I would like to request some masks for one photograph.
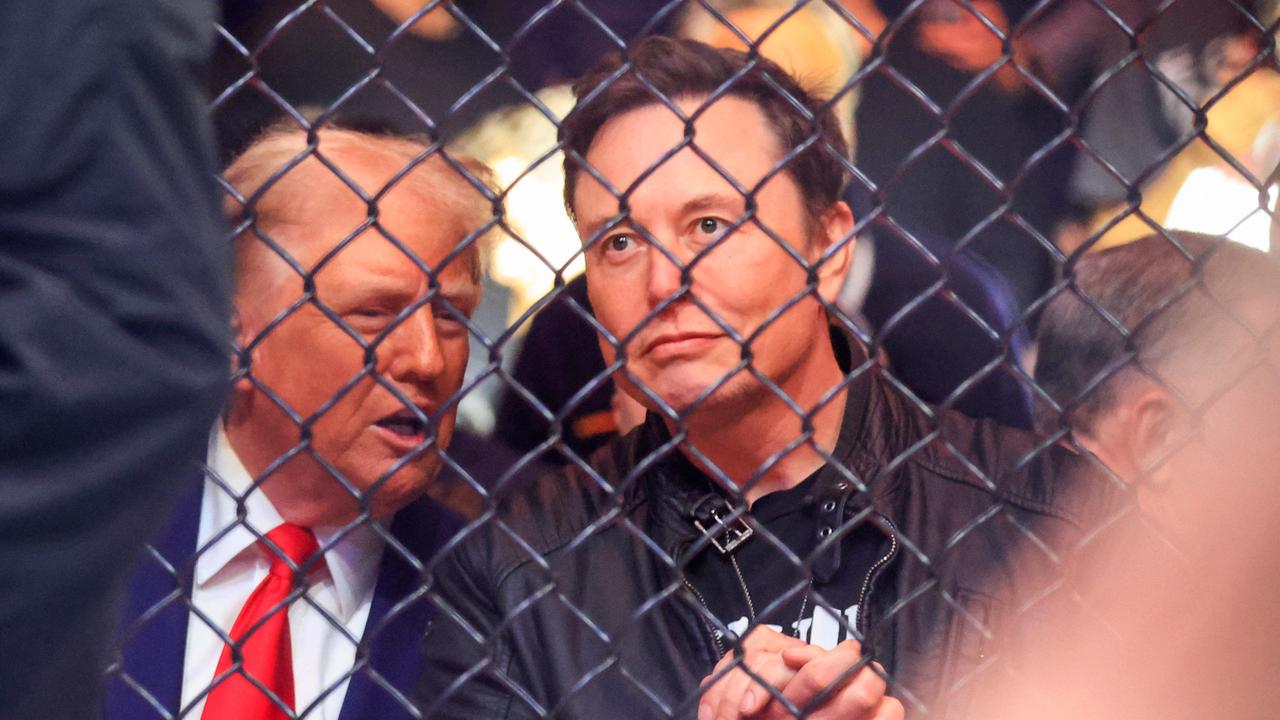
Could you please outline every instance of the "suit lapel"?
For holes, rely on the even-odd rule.
[[[189,611],[185,602],[191,594],[204,476],[178,503],[168,530],[145,553],[130,581],[125,611],[118,636],[122,647],[120,670],[109,677],[104,717],[108,720],[140,720],[178,714],[180,707]],[[418,568],[405,557],[406,552],[425,566],[463,524],[457,516],[426,497],[398,512],[390,527],[395,542],[385,547],[359,655],[368,663],[355,673],[348,687],[339,720],[396,720],[413,717],[405,707],[422,667],[421,643],[432,612],[425,596]]]
[[[339,720],[396,720],[413,717],[406,706],[422,666],[422,640],[433,611],[427,601],[419,570],[405,557],[406,551],[424,566],[462,525],[457,517],[427,497],[401,510],[392,522],[391,533],[399,545],[389,543],[383,553],[369,616],[362,639],[362,652],[357,656],[367,658],[367,665],[356,671],[348,687]]]
[[[203,480],[203,474],[194,487],[180,498],[166,532],[146,550],[131,578],[118,639],[122,646],[120,672],[110,674],[104,716],[110,720],[131,720],[161,716],[165,713],[177,714],[181,700],[182,672],[189,613],[185,601],[191,595]]]

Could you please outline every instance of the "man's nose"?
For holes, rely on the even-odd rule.
[[[670,247],[665,249],[655,243],[648,246],[648,293],[650,308],[672,300],[679,294],[683,281],[682,277],[685,261],[674,254]]]
[[[408,315],[389,333],[378,353],[385,361],[385,374],[395,381],[419,384],[433,382],[445,371],[445,361],[431,306],[428,304]]]

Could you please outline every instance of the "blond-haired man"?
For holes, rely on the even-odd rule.
[[[107,718],[143,717],[158,705],[167,712],[202,719],[291,717],[290,713],[326,720],[407,715],[400,694],[417,671],[417,642],[429,615],[423,598],[414,595],[424,565],[457,527],[449,514],[422,496],[449,441],[468,352],[468,318],[480,299],[479,241],[492,210],[480,165],[448,158],[411,139],[322,128],[310,141],[303,130],[276,129],[259,139],[227,169],[228,210],[236,235],[235,332],[239,354],[231,399],[210,440],[206,478],[133,582],[122,659],[112,683]]]

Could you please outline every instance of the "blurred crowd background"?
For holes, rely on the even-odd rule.
[[[491,437],[521,453],[542,444],[556,419],[573,450],[588,451],[626,420],[626,402],[614,397],[607,379],[579,394],[603,369],[585,312],[580,243],[561,206],[562,160],[556,146],[557,122],[573,104],[566,84],[605,54],[648,34],[675,34],[742,49],[750,42],[834,102],[854,147],[854,178],[849,193],[863,240],[841,304],[865,319],[907,383],[926,400],[942,402],[972,374],[1006,353],[1029,370],[1035,352],[1026,341],[1072,254],[1120,245],[1164,227],[1219,234],[1263,251],[1280,252],[1270,233],[1280,151],[1280,78],[1272,40],[1280,7],[1276,0],[1054,0],[916,0],[748,0],[668,1],[418,0],[225,0],[211,89],[220,152],[228,161],[265,127],[281,120],[326,120],[354,128],[420,134],[483,159],[495,169],[507,210],[489,255],[485,302],[476,316],[468,392],[461,404],[460,422],[472,439]],[[961,389],[957,408],[1024,426],[1030,423],[1028,378],[1005,366]],[[946,323],[948,313],[982,318],[971,338],[952,338],[945,350],[965,356],[951,378],[929,366],[931,323]],[[906,303],[930,292],[937,307],[885,325]],[[517,360],[531,327],[534,332],[523,368]],[[943,291],[953,291],[964,303],[940,302]],[[532,316],[549,304],[548,316],[536,324]],[[510,389],[509,371],[528,393]]]
[[[856,219],[857,249],[837,303],[896,386],[922,401],[1044,433],[1038,451],[1065,444],[1094,453],[1114,479],[1129,480],[1147,468],[1126,461],[1125,432],[1080,421],[1118,397],[1159,400],[1216,451],[1168,451],[1162,427],[1157,462],[1172,466],[1155,488],[1174,527],[1196,527],[1193,571],[1167,563],[1169,547],[1146,548],[1145,520],[1119,538],[1094,537],[1102,555],[1135,546],[1141,551],[1084,580],[1073,601],[1095,592],[1109,601],[1102,609],[1154,638],[1198,610],[1205,625],[1117,657],[1131,668],[1150,662],[1149,675],[1181,678],[1178,662],[1223,639],[1261,659],[1239,674],[1228,662],[1206,674],[1219,687],[1237,687],[1238,709],[1210,696],[1188,708],[1227,707],[1233,716],[1267,716],[1275,706],[1275,484],[1252,481],[1276,474],[1275,359],[1280,353],[1273,315],[1253,323],[1256,298],[1274,301],[1275,269],[1258,252],[1280,259],[1280,58],[1277,54],[1278,0],[238,0],[223,0],[208,88],[220,167],[225,167],[269,127],[338,127],[426,138],[430,146],[473,156],[493,168],[497,195],[485,249],[484,299],[468,325],[471,351],[444,473],[428,492],[472,519],[501,503],[504,488],[549,466],[573,464],[643,420],[644,409],[615,388],[600,350],[584,279],[581,241],[564,208],[559,126],[574,104],[569,84],[607,54],[659,33],[767,55],[832,104],[853,150],[846,197]],[[32,437],[16,436],[23,451],[44,443],[61,458],[93,459],[59,447],[95,438],[128,449],[143,442],[99,437],[98,415],[119,412],[111,393],[137,382],[177,410],[191,404],[150,379],[165,374],[83,351],[93,338],[72,321],[78,308],[13,295],[17,348],[47,334],[72,360],[98,360],[111,371],[73,388],[60,369],[47,375],[63,405],[31,403]],[[1097,618],[1062,612],[1063,647],[1050,647],[1038,681],[1053,688],[1059,671],[1079,672],[1071,684],[1101,688],[1093,698],[1125,697],[1130,676],[1092,662]],[[50,572],[55,597],[70,601],[59,566],[109,567],[110,545],[85,534],[68,543],[57,517],[37,534],[63,555],[49,562],[12,544],[8,555]],[[5,509],[13,527],[36,527],[41,514],[23,503],[49,489],[48,477],[74,482],[86,471],[52,472],[34,462],[27,495],[11,493]],[[17,133],[14,146],[30,156],[6,164],[25,193],[26,169],[48,165],[94,180]],[[203,219],[213,236],[214,210],[165,187],[151,200],[192,227]],[[1191,351],[1176,369],[1205,384],[1185,393],[1147,360],[1178,356]],[[132,134],[149,130],[122,122],[137,175],[163,186]],[[997,695],[989,700],[1009,717],[1039,716],[1037,700]],[[118,483],[120,504],[137,505],[136,472],[95,468]],[[40,83],[39,58],[13,51],[10,64],[29,89]],[[1158,320],[1191,287],[1208,290],[1183,313],[1200,321]],[[55,135],[14,91],[25,127]],[[113,505],[96,494],[76,507],[90,517]],[[57,411],[75,419],[76,432],[47,432]],[[217,340],[225,325],[219,304],[203,321]],[[77,248],[88,274],[119,275]],[[42,636],[13,646],[57,649],[72,645]],[[1059,715],[1096,714],[1088,702],[1063,703]],[[1156,593],[1180,598],[1157,614],[1149,611]],[[121,537],[138,531],[131,514],[115,519]],[[226,347],[217,345],[211,365],[222,382]],[[177,284],[163,307],[195,294]],[[1120,377],[1118,357],[1145,372]],[[1183,698],[1160,685],[1146,696]],[[10,204],[23,216],[34,193]],[[94,125],[92,113],[68,113],[78,123]],[[17,264],[10,278],[41,277]],[[91,390],[107,398],[96,415]],[[47,322],[33,308],[62,314]],[[41,226],[53,237],[67,227]]]

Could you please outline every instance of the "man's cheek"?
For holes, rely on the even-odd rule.
[[[601,335],[598,339],[598,343],[606,366],[610,366],[616,361],[617,353],[614,344]]]

